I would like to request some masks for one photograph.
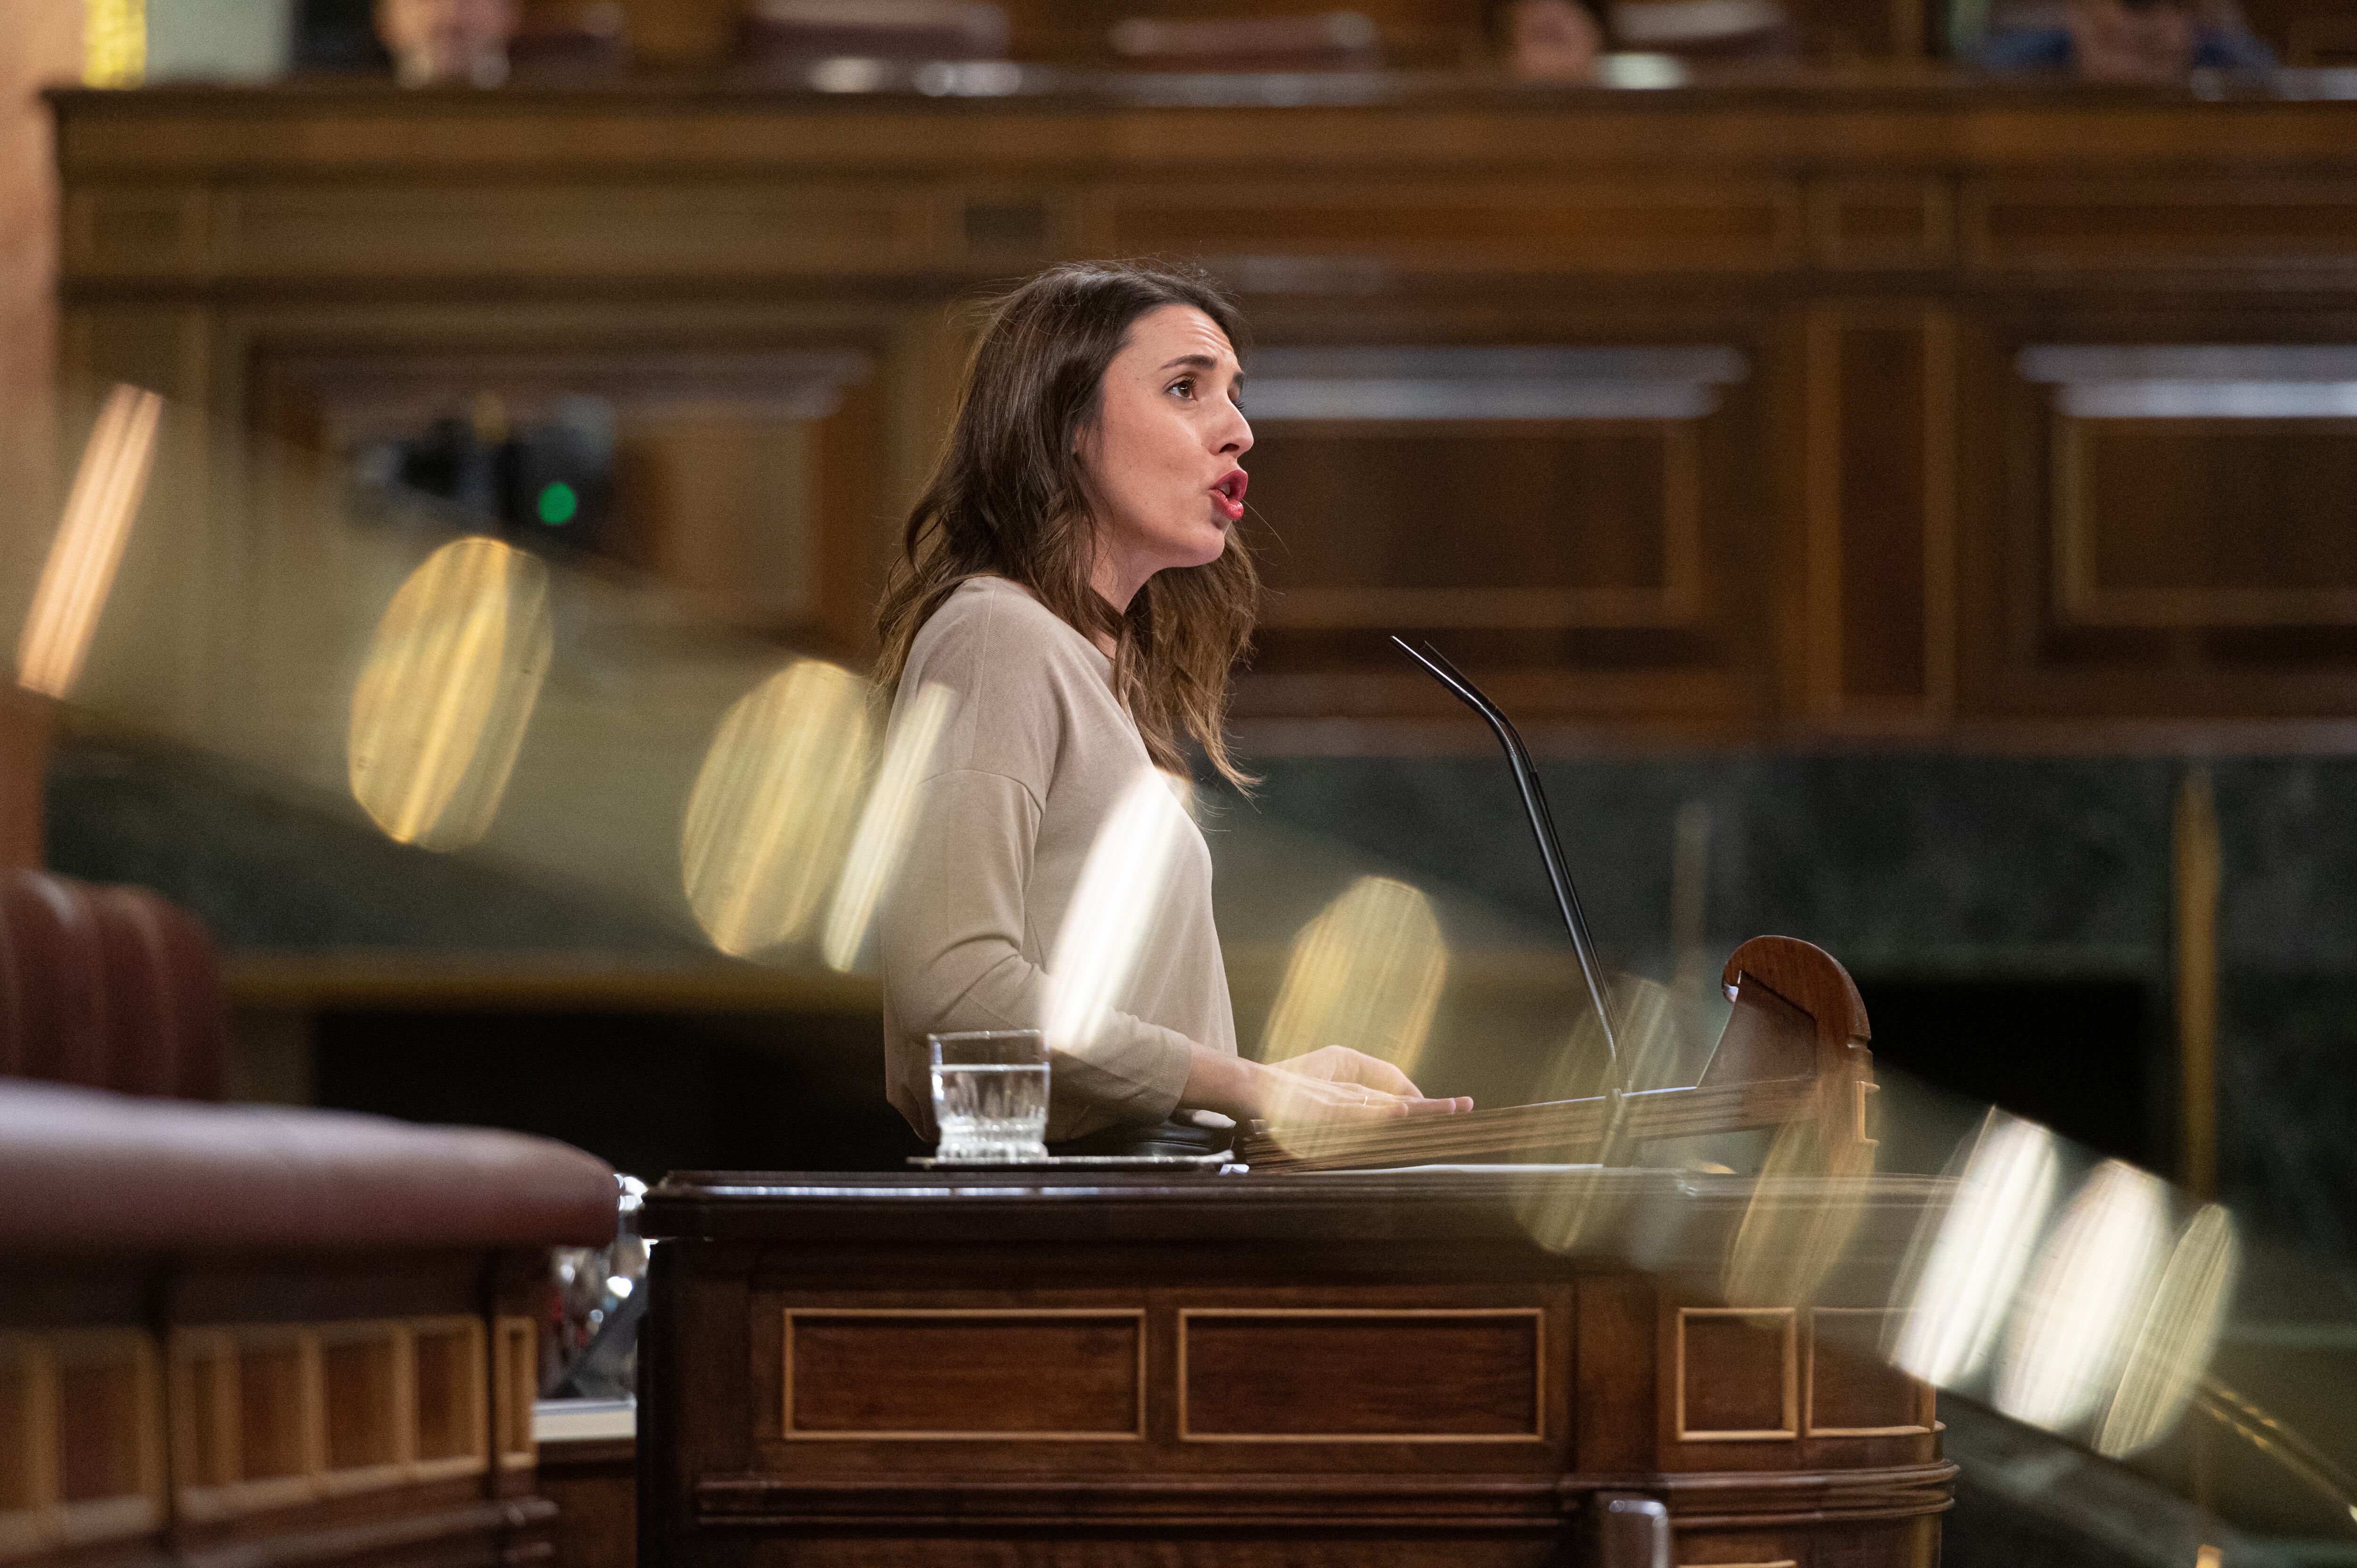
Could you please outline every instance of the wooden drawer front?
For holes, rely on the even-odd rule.
[[[1183,1440],[1236,1442],[1509,1442],[1544,1439],[1543,1312],[1534,1308],[1421,1310],[1191,1309],[1179,1312],[1179,1435]]]
[[[785,1314],[783,1434],[790,1439],[932,1439],[1137,1440],[1143,1437],[1144,1313],[1136,1310],[790,1310]]]

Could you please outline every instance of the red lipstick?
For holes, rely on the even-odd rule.
[[[1249,482],[1249,476],[1240,467],[1222,477],[1211,488],[1217,505],[1230,522],[1240,521],[1243,513],[1243,499]]]

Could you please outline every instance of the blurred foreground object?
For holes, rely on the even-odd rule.
[[[82,0],[83,26],[83,85],[95,88],[125,88],[140,85],[145,75],[147,30],[145,0]]]
[[[558,1247],[550,1255],[554,1304],[547,1361],[539,1382],[542,1398],[624,1402],[634,1397],[637,1341],[645,1307],[649,1246],[640,1233],[639,1218],[648,1187],[635,1176],[617,1176],[617,1234],[605,1247]]]
[[[393,59],[397,81],[409,88],[452,82],[491,88],[506,81],[510,70],[509,44],[516,30],[515,0],[376,0],[377,34]]]
[[[1125,65],[1162,71],[1274,71],[1374,70],[1382,64],[1377,28],[1366,16],[1350,10],[1310,15],[1262,15],[1205,19],[1168,20],[1133,17],[1115,24],[1107,37],[1113,55]]]
[[[1857,1148],[1871,1149],[1865,1121],[1873,1081],[1866,1015],[1848,975],[1829,954],[1792,938],[1762,937],[1746,943],[1728,960],[1722,978],[1735,1006],[1711,1062],[1695,1086],[1626,1091],[1538,1104],[1310,1129],[1254,1122],[1237,1139],[1237,1155],[1259,1169],[1331,1169],[1472,1158],[1527,1160],[1577,1159],[1633,1141],[1812,1122],[1818,1127],[1819,1175],[1859,1170]]]
[[[867,774],[872,732],[866,683],[836,665],[799,660],[730,708],[712,741],[686,806],[681,843],[682,878],[694,915],[716,947],[734,957],[754,957],[799,940],[809,931],[823,896],[845,863]]]
[[[1440,999],[1448,967],[1448,950],[1429,900],[1420,890],[1394,879],[1364,876],[1329,906],[1297,935],[1275,1003],[1265,1027],[1259,1060],[1274,1064],[1337,1043],[1380,1058],[1413,1079]]]
[[[0,1552],[17,1563],[89,1563],[91,1548],[162,1555],[231,1541],[260,1562],[341,1562],[361,1554],[389,1568],[533,1555],[554,1508],[535,1495],[531,1427],[548,1245],[601,1244],[614,1232],[613,1175],[601,1160],[544,1139],[324,1112],[221,1105],[226,1015],[210,942],[197,922],[149,894],[18,871],[0,878],[0,1158],[13,1273],[0,1298],[0,1420],[6,1421]]]
[[[17,648],[17,682],[28,691],[61,700],[70,695],[114,580],[151,472],[163,400],[154,392],[118,384],[108,395],[85,448],[65,510],[52,542]]]
[[[352,702],[348,756],[353,795],[384,832],[396,841],[445,851],[476,843],[489,831],[522,746],[553,651],[545,569],[535,558],[488,539],[466,538],[441,548],[411,576],[381,620]]]

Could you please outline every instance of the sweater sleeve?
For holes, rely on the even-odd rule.
[[[946,1031],[1041,1027],[1048,1013],[1049,975],[1027,956],[1027,934],[1052,942],[1055,932],[1029,933],[1024,902],[1042,807],[1023,781],[996,772],[961,768],[938,774],[920,786],[907,852],[879,924],[882,963],[891,981],[903,1034],[887,1044],[895,1057],[888,1076],[893,1101],[922,1137],[935,1137],[924,1035]],[[1108,1125],[1160,1121],[1176,1108],[1189,1069],[1190,1042],[1176,1031],[1115,1012],[1083,1053],[1058,1052],[1050,1060],[1049,1141],[1072,1138]],[[1035,939],[1028,950],[1046,950]]]

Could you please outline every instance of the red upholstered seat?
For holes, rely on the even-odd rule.
[[[57,1085],[0,1082],[0,1192],[7,1195],[6,1233],[12,1249],[104,1252],[296,1251],[606,1244],[616,1231],[617,1183],[605,1161],[552,1140],[486,1129],[423,1127],[376,1116],[280,1107],[169,1103]]]
[[[40,871],[0,871],[0,1183],[8,1245],[27,1250],[112,1252],[275,1251],[604,1245],[616,1230],[617,1187],[606,1162],[554,1141],[491,1130],[424,1127],[379,1117],[292,1108],[219,1104],[226,1079],[227,1007],[210,940],[199,922],[156,895],[138,888],[93,886]]]
[[[168,1098],[218,1101],[226,1090],[226,1006],[212,944],[199,921],[145,888],[91,886],[35,869],[0,871],[0,1074]]]

